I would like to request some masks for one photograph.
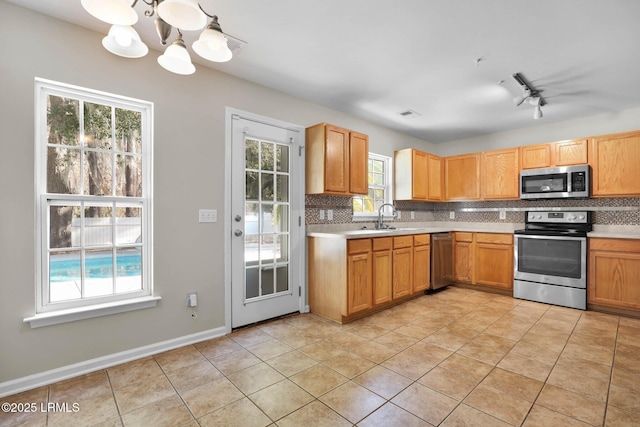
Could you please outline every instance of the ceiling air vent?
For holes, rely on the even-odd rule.
[[[421,114],[413,110],[407,110],[400,112],[399,115],[406,118],[413,118],[421,116]]]
[[[230,50],[234,53],[238,50],[245,46],[248,43],[244,41],[229,35],[225,33],[225,37],[227,38],[227,45]]]

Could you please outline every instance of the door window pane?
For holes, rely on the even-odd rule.
[[[279,266],[276,271],[276,292],[283,292],[289,290],[288,271],[288,266]]]
[[[271,267],[267,268],[261,268],[261,295],[269,295],[274,293],[274,269]]]
[[[287,175],[277,174],[276,193],[276,202],[289,202],[289,176]]]
[[[259,281],[258,268],[246,268],[246,282],[245,291],[246,295],[245,295],[247,299],[258,297],[260,295],[259,286]]]
[[[258,141],[253,140],[249,139],[245,139],[245,169],[252,169],[256,170],[259,169],[259,148]]]

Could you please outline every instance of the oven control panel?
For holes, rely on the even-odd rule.
[[[591,211],[528,211],[526,214],[526,223],[545,223],[568,224],[591,224]]]

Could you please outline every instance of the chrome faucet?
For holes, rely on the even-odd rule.
[[[384,224],[383,221],[383,212],[382,212],[385,206],[391,206],[393,210],[392,213],[394,217],[394,219],[397,215],[396,208],[393,204],[389,203],[384,203],[379,207],[378,218],[376,226],[376,229],[382,229],[389,228],[389,226]]]

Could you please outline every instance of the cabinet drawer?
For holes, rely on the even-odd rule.
[[[429,245],[430,243],[430,234],[422,234],[418,235],[414,235],[414,246]]]
[[[473,233],[469,232],[455,232],[455,241],[462,242],[472,242],[473,240]]]
[[[347,253],[350,254],[367,252],[371,250],[371,239],[351,239],[347,241]]]
[[[513,244],[513,235],[509,234],[487,233],[476,233],[476,243],[483,243],[506,244]]]
[[[633,252],[640,253],[640,239],[626,239],[604,238],[589,238],[589,250],[601,250],[617,252]]]
[[[413,236],[409,235],[407,236],[402,236],[394,237],[393,239],[393,243],[394,249],[400,248],[411,247],[413,244]]]
[[[374,238],[372,239],[373,247],[373,251],[391,250],[393,243],[393,238],[391,237],[382,237],[380,238]]]

